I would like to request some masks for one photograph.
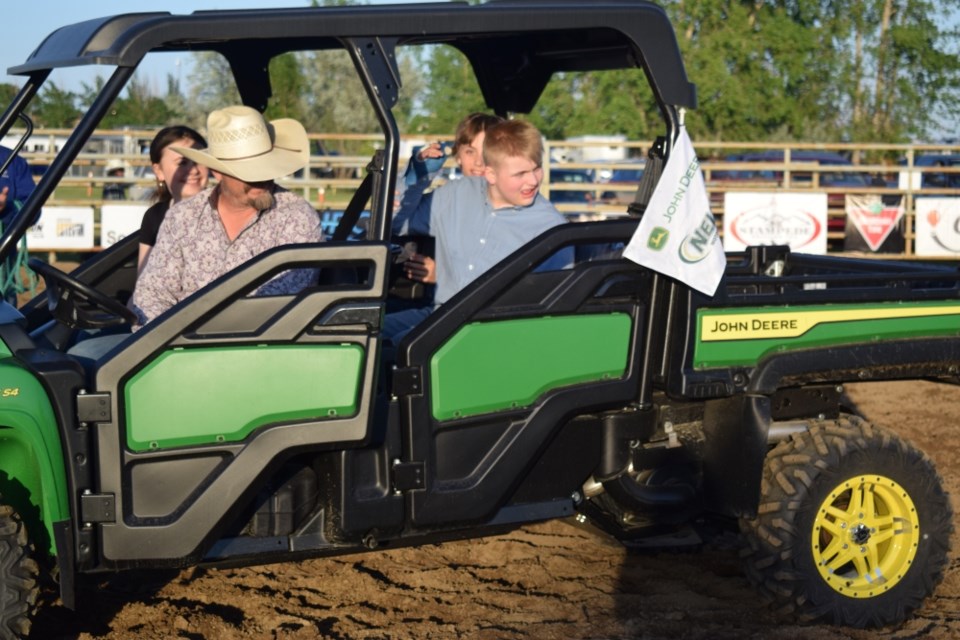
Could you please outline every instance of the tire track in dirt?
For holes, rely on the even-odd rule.
[[[81,610],[72,613],[52,601],[42,602],[32,637],[46,639],[117,640],[187,638],[193,640],[269,640],[344,639],[422,640],[462,638],[485,640],[667,640],[730,640],[775,638],[789,640],[871,640],[875,638],[941,640],[960,637],[960,562],[953,560],[937,593],[901,628],[872,631],[781,624],[769,613],[741,572],[736,551],[729,545],[712,545],[695,551],[636,553],[564,521],[529,526],[499,537],[239,569],[194,569],[154,574],[118,575],[99,584],[96,592],[85,594]],[[873,420],[905,435],[932,456],[945,480],[956,511],[960,511],[960,439],[953,431],[960,422],[960,388],[928,383],[907,382],[851,386],[847,395]]]

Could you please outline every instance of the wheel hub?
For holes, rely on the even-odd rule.
[[[859,545],[865,544],[869,541],[871,534],[870,528],[863,524],[858,524],[851,529],[850,533],[850,537],[853,543]]]
[[[865,475],[851,478],[837,485],[823,501],[814,520],[811,539],[813,558],[821,577],[838,593],[854,598],[869,598],[885,593],[902,579],[912,564],[920,539],[919,519],[912,499],[898,482],[882,476]]]

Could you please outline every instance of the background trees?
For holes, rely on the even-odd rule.
[[[771,139],[875,141],[895,142],[947,133],[960,119],[956,100],[960,73],[957,32],[960,4],[955,0],[761,0],[742,2],[727,0],[674,0],[668,4],[692,79],[699,84],[701,106],[697,114],[716,139]]]
[[[775,140],[889,142],[955,137],[960,117],[960,0],[661,0],[672,18],[691,80],[698,84],[700,106],[690,121],[700,139],[759,141]],[[560,74],[552,80],[531,119],[552,139],[588,134],[623,134],[632,139],[649,139],[660,133],[645,82],[640,71],[597,74]],[[274,88],[267,112],[270,117],[296,117],[313,131],[370,133],[379,129],[345,51],[282,55],[270,62]],[[395,112],[403,133],[448,134],[466,112],[486,109],[468,62],[459,52],[443,46],[398,53],[404,90]],[[104,122],[104,126],[156,126],[180,121],[202,128],[208,111],[239,100],[225,61],[214,53],[193,55],[185,83],[168,75],[164,93],[151,89],[147,79],[136,76]],[[41,127],[69,127],[89,102],[97,85],[76,94],[52,84],[45,88],[32,115]],[[346,4],[350,0],[326,0],[325,4]]]

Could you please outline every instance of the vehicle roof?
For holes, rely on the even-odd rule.
[[[448,44],[460,50],[471,62],[487,104],[497,112],[530,112],[554,72],[643,67],[656,95],[666,105],[696,108],[696,87],[688,81],[672,26],[662,8],[644,0],[493,0],[478,6],[462,2],[250,10],[198,11],[184,16],[165,12],[133,13],[100,18],[63,27],[50,34],[24,63],[7,70],[12,76],[45,73],[54,68],[99,64],[133,68],[150,51],[218,51],[229,59],[234,69],[247,68],[289,51],[343,48],[343,39],[378,39],[382,47],[371,45],[366,54],[392,56],[394,44]]]
[[[951,166],[960,164],[960,154],[919,154],[914,157],[914,166],[935,166],[939,164],[943,166]],[[900,164],[905,164],[906,160],[902,160]]]

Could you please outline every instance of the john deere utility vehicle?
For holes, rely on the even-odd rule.
[[[261,255],[179,303],[87,368],[66,351],[90,332],[129,326],[126,303],[136,283],[137,234],[93,256],[69,274],[34,258],[48,292],[18,309],[0,303],[0,636],[26,636],[39,590],[51,576],[68,607],[88,576],[137,569],[274,562],[496,534],[537,520],[577,518],[631,545],[647,546],[697,535],[703,522],[740,524],[747,576],[784,616],[858,626],[896,624],[924,602],[944,575],[953,520],[949,500],[930,459],[894,432],[871,424],[844,405],[843,382],[923,378],[955,383],[960,369],[960,273],[955,268],[798,254],[781,247],[758,247],[728,256],[725,277],[712,298],[620,256],[646,206],[685,109],[692,124],[698,96],[685,71],[672,26],[661,7],[638,0],[493,0],[481,5],[454,3],[119,15],[60,28],[10,73],[22,78],[22,89],[0,118],[0,136],[14,130],[53,70],[100,64],[110,75],[0,240],[0,258],[8,259],[147,55],[212,51],[227,60],[242,102],[263,111],[271,96],[271,60],[290,52],[347,54],[383,136],[363,184],[327,243],[281,247]],[[466,57],[490,111],[507,116],[530,113],[554,74],[632,69],[645,86],[634,102],[663,119],[635,201],[625,215],[600,221],[569,223],[544,233],[461,291],[396,346],[382,340],[380,323],[396,289],[390,272],[398,241],[389,234],[402,138],[394,111],[403,87],[399,52],[426,45],[452,47]],[[262,282],[294,266],[320,269],[317,284],[293,296],[251,297]],[[537,266],[567,246],[578,256],[573,267],[546,272]],[[360,211],[368,213],[364,239],[350,239]]]

